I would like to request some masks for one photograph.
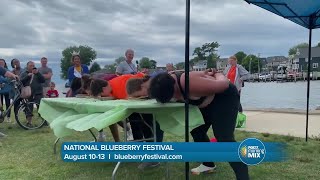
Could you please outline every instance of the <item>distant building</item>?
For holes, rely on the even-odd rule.
[[[266,60],[266,68],[270,71],[276,71],[279,66],[286,66],[290,65],[289,59],[287,57],[283,56],[270,56],[272,57],[267,57]]]
[[[296,55],[293,58],[291,62],[292,64],[293,69],[302,70],[307,70],[308,64],[308,48],[299,48]],[[311,71],[315,71],[320,72],[320,47],[312,47],[311,52]]]
[[[222,71],[227,67],[228,63],[228,58],[219,58],[216,62],[216,63],[217,70],[222,70]]]
[[[192,70],[195,71],[203,71],[207,69],[207,60],[201,60],[197,62],[192,66]]]
[[[157,66],[156,69],[156,71],[166,71],[166,66]]]

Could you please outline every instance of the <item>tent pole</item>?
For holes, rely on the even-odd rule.
[[[185,40],[185,95],[186,93],[185,102],[185,142],[189,142],[189,53],[190,33],[190,0],[186,0],[186,13]],[[189,180],[189,162],[186,162],[185,165],[185,179],[188,180]]]
[[[310,80],[311,64],[311,54],[312,32],[313,16],[311,15],[309,19],[310,23],[309,32],[309,41],[308,58],[308,64],[307,81],[307,101],[306,118],[306,143],[308,140],[308,131],[309,115],[309,105],[310,89]]]

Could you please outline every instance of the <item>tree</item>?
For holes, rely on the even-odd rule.
[[[119,64],[124,61],[126,60],[126,58],[122,56],[120,57],[116,59],[115,58],[115,63],[118,64]]]
[[[220,46],[218,42],[212,42],[210,43],[206,43],[204,44],[200,47],[196,47],[193,52],[193,56],[195,56],[190,62],[192,65],[201,60],[206,60],[207,62],[207,68],[211,68],[216,67],[216,61],[219,57],[216,52],[217,52],[217,48]]]
[[[237,59],[238,63],[238,64],[242,64],[243,60],[247,55],[248,54],[246,54],[242,51],[240,51],[235,54],[235,55]]]
[[[89,66],[92,61],[96,59],[97,54],[95,50],[94,49],[90,47],[85,45],[86,46],[79,45],[81,46],[72,46],[68,47],[62,51],[62,57],[60,66],[61,68],[61,76],[63,79],[67,79],[67,72],[69,67],[73,65],[72,62],[71,58],[72,56],[72,52],[79,52],[80,50],[81,63]]]
[[[156,69],[157,67],[157,62],[154,60],[150,60],[151,69]]]
[[[198,47],[197,47],[194,49],[193,56],[196,55],[196,57],[199,57],[197,58],[203,60],[205,57],[205,53],[202,48]]]
[[[207,59],[207,68],[217,68],[217,63],[216,63],[219,57],[217,54],[211,54]]]
[[[117,64],[115,63],[109,65],[105,65],[104,69],[106,69],[108,73],[113,73],[113,75],[116,71]]]
[[[140,68],[144,68],[151,69],[151,65],[152,65],[149,58],[147,57],[142,57],[139,61],[139,66]]]
[[[91,67],[89,71],[91,72],[89,73],[91,73],[101,70],[101,69],[100,65],[96,62],[94,62]]]
[[[177,70],[180,70],[185,68],[185,63],[184,62],[180,62],[175,65],[175,66]]]
[[[308,47],[308,43],[301,43],[297,45],[292,47],[293,48],[290,48],[288,53],[290,57],[290,55],[295,55],[297,53],[297,49],[301,48],[305,48]]]
[[[262,63],[260,61],[259,63],[259,58],[256,56],[251,54],[247,56],[243,59],[242,65],[244,66],[246,70],[250,71],[251,70],[251,73],[257,73],[259,69],[258,67],[260,66],[260,71],[262,67]],[[250,60],[251,62],[251,69],[250,67]]]

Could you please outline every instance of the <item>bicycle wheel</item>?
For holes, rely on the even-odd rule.
[[[15,117],[18,125],[21,127],[26,130],[31,130],[40,128],[44,125],[46,121],[42,118],[38,112],[39,104],[34,102],[27,102],[19,105],[15,113]]]

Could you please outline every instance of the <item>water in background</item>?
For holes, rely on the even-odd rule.
[[[241,97],[241,101],[244,108],[287,108],[302,109],[300,110],[306,109],[307,99],[307,82],[300,81],[302,82],[295,82],[297,83],[292,82],[282,83],[271,82],[265,83],[259,82],[261,83],[245,83],[245,87],[242,90]],[[314,109],[320,106],[320,81],[310,81],[310,97],[309,108]]]
[[[245,87],[243,87],[241,95],[241,101],[244,109],[249,108],[288,108],[299,109],[303,110],[306,109],[307,86],[307,82],[295,82],[281,83],[271,82],[265,83],[259,82],[261,83],[245,83]],[[310,109],[314,109],[318,106],[320,106],[320,81],[311,81],[310,87]],[[61,91],[62,92],[66,92],[67,90],[64,86],[66,80],[60,79],[60,64],[48,64],[53,70],[54,75],[52,80],[57,84],[57,88],[62,95]],[[41,65],[37,64],[37,68]]]

